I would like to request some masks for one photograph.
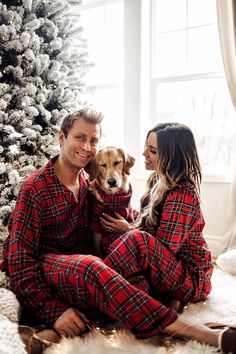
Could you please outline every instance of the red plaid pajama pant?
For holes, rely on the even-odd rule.
[[[138,230],[134,230],[123,235],[112,244],[109,249],[108,255],[104,261],[105,263],[120,274],[132,284],[148,293],[152,293],[155,298],[177,299],[183,303],[187,303],[193,298],[195,286],[192,276],[185,265],[182,264],[182,260],[177,258],[171,250],[150,234]],[[207,295],[206,293],[204,299]]]
[[[75,308],[85,312],[91,308],[97,308],[110,317],[120,321],[124,327],[132,329],[135,334],[141,338],[151,337],[173,322],[178,316],[172,308],[165,307],[155,296],[150,296],[148,292],[158,289],[157,293],[162,292],[172,293],[175,297],[187,300],[192,295],[191,278],[184,270],[182,266],[168,249],[159,244],[155,238],[144,232],[138,232],[137,230],[120,237],[110,248],[108,257],[103,261],[95,256],[87,255],[60,255],[50,254],[43,256],[42,266],[48,284],[54,289],[58,296]]]

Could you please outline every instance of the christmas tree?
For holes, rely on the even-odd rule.
[[[22,180],[38,167],[42,166],[49,157],[56,153],[56,139],[61,120],[67,112],[78,108],[84,101],[85,86],[82,78],[89,66],[86,47],[86,42],[83,37],[83,32],[80,26],[80,16],[79,11],[80,1],[66,0],[6,0],[0,2],[0,219],[5,226],[13,208]]]

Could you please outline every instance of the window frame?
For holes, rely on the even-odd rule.
[[[134,170],[135,179],[143,179],[146,174],[144,169],[142,156],[143,146],[147,132],[156,122],[155,104],[154,99],[156,96],[156,82],[170,82],[212,78],[220,78],[224,77],[224,72],[213,72],[164,77],[151,79],[151,65],[152,27],[154,19],[153,7],[154,5],[154,0],[124,0],[124,73],[123,92],[124,96],[123,135],[123,141],[125,146],[136,158],[136,162]],[[203,176],[205,182],[220,182],[227,183],[231,181],[232,177],[228,171],[221,171],[213,173],[204,167]],[[90,3],[81,7],[85,8],[112,3],[120,0],[86,0]],[[108,85],[100,85],[104,88]]]
[[[155,102],[157,87],[157,83],[172,83],[180,81],[188,82],[192,80],[210,79],[225,78],[225,74],[223,70],[221,71],[217,71],[203,72],[183,74],[177,75],[161,76],[154,78],[150,77],[150,120],[151,126],[155,125],[157,121],[157,113],[155,110]],[[217,170],[217,172],[213,171],[211,167],[207,165],[202,165],[203,173],[203,181],[209,183],[207,182],[220,183],[231,183],[233,176],[233,168],[229,167],[223,170]],[[149,17],[150,25],[150,36],[149,40],[151,44],[153,40],[153,32],[152,30],[155,26],[155,0],[150,0],[150,19]],[[150,71],[151,73],[152,62],[153,58],[152,55],[152,48],[150,48]],[[186,32],[189,29],[186,25]]]

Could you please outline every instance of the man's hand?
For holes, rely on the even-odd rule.
[[[64,312],[55,322],[53,326],[53,327],[60,336],[70,337],[74,337],[79,335],[86,330],[86,324],[89,322],[85,315],[77,310],[73,308],[70,308]]]

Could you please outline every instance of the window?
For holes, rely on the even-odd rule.
[[[225,171],[233,165],[236,157],[236,117],[225,80],[218,36],[216,5],[214,0],[181,0],[177,1],[169,0],[152,0],[151,49],[151,79],[152,101],[151,107],[152,117],[152,123],[164,121],[178,121],[187,124],[194,131],[201,159],[205,172],[216,174],[222,173],[222,166]]]
[[[123,65],[124,49],[124,37],[123,33],[124,27],[123,4],[123,0],[107,1],[98,1],[84,0],[82,10],[82,23],[88,44],[88,49],[90,60],[94,65],[87,75],[86,84],[90,89],[91,93],[87,99],[96,109],[102,111],[105,117],[103,126],[105,136],[104,143],[112,141],[115,144],[123,144],[123,125],[124,121],[123,94],[123,75],[124,69]],[[105,133],[109,131],[109,141]]]
[[[218,36],[217,20],[215,0],[84,0],[82,10],[83,25],[88,42],[89,58],[96,64],[89,74],[87,83],[94,93],[88,100],[105,113],[105,133],[108,133],[104,143],[123,144],[141,158],[135,166],[144,171],[141,154],[146,133],[155,123],[166,121],[177,121],[187,124],[193,131],[196,138],[204,173],[219,175],[228,171],[233,166],[236,156],[236,117],[225,80]]]

